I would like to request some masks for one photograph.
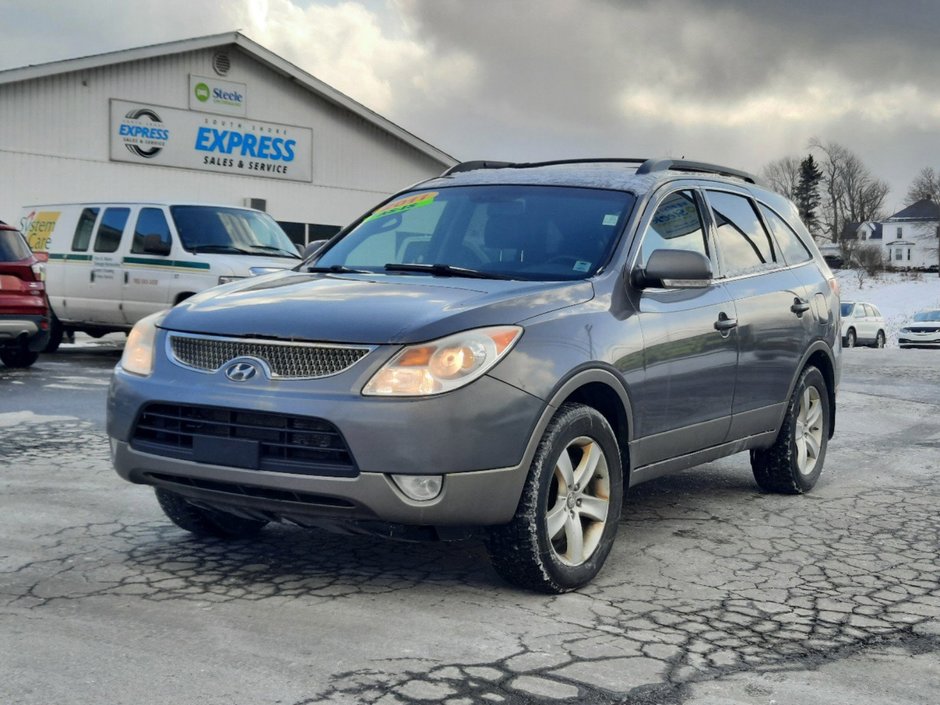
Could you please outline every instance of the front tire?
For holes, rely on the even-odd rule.
[[[850,329],[847,333],[846,338],[845,347],[850,348],[856,347],[857,339],[856,333],[854,329]]]
[[[247,519],[224,512],[207,510],[189,503],[182,496],[161,488],[155,488],[155,493],[161,508],[167,517],[177,526],[199,537],[211,537],[229,539],[252,537],[264,528],[267,522]]]
[[[515,516],[509,524],[491,528],[486,544],[494,569],[506,580],[524,588],[552,594],[562,593],[583,586],[597,575],[609,554],[616,534],[623,498],[623,474],[617,440],[607,420],[596,409],[580,404],[564,404],[549,423],[537,448]]]
[[[816,483],[823,467],[829,436],[830,414],[829,397],[825,380],[817,368],[810,366],[803,371],[793,392],[781,427],[775,442],[770,448],[752,450],[750,454],[752,470],[757,483],[763,491],[787,494],[801,494],[810,490]]]

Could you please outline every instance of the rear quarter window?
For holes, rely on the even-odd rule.
[[[30,257],[31,251],[23,238],[19,232],[14,230],[0,230],[0,262],[10,262],[19,261]]]

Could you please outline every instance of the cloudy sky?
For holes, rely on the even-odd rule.
[[[683,156],[758,171],[767,162],[787,155],[802,156],[811,137],[840,142],[857,153],[874,174],[893,186],[887,206],[900,206],[909,183],[924,166],[940,167],[940,0],[479,0],[124,0],[0,0],[0,69],[237,30],[459,159],[529,160],[581,156]]]

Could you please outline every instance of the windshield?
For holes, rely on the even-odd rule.
[[[19,261],[30,257],[31,251],[23,238],[18,231],[2,229],[0,232],[0,262],[8,262]]]
[[[940,310],[933,310],[931,311],[927,311],[915,313],[913,319],[916,322],[940,322]]]
[[[344,269],[460,277],[466,276],[539,280],[583,279],[595,273],[611,252],[636,199],[630,193],[584,188],[502,185],[457,187],[416,191],[399,197],[375,210],[356,227],[316,259],[314,267],[340,271]]]
[[[853,309],[855,305],[854,303],[841,303],[841,317],[847,317],[851,314]]]
[[[210,206],[172,206],[170,210],[184,249],[194,252],[215,252],[299,258],[296,248],[274,219],[264,213],[242,209]]]

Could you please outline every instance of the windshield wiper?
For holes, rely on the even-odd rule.
[[[254,250],[263,250],[273,252],[281,253],[287,256],[300,259],[300,255],[295,252],[288,251],[278,247],[273,246],[255,245],[249,246]]]
[[[241,248],[231,245],[206,244],[189,246],[187,249],[192,252],[223,252],[243,254],[255,254],[250,250]]]
[[[511,279],[511,277],[500,274],[445,264],[403,263],[387,263],[384,267],[385,271],[392,272],[412,272],[429,273],[433,275],[485,279]]]
[[[304,269],[308,272],[317,273],[346,273],[369,274],[374,274],[374,271],[358,269],[347,267],[344,265],[335,264],[327,266],[320,266],[312,265]]]

